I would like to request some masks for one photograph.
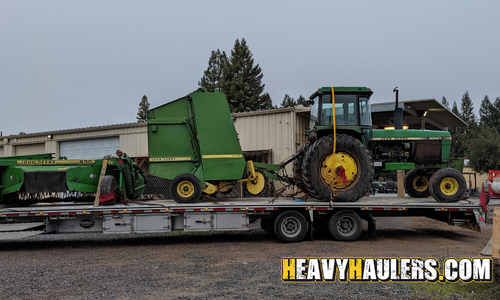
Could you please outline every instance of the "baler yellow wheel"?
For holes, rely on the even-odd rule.
[[[265,179],[264,175],[260,172],[256,171],[255,174],[255,179],[250,181],[246,182],[246,188],[248,192],[254,195],[257,195],[263,191],[265,186]]]

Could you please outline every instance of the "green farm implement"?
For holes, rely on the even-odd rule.
[[[225,95],[219,92],[206,92],[202,90],[198,90],[184,97],[150,110],[148,114],[148,137],[150,172],[154,175],[173,180],[170,191],[175,201],[182,203],[194,202],[201,197],[202,193],[211,195],[217,192],[229,192],[237,182],[244,182],[249,193],[257,195],[263,191],[266,177],[288,182],[288,179],[278,175],[281,165],[247,162],[245,161],[229,109]]]
[[[94,201],[97,192],[100,204],[109,204],[123,198],[134,199],[140,196],[145,188],[145,179],[142,172],[127,155],[117,151],[118,158],[112,159],[86,160],[71,160],[63,159],[53,160],[51,154],[44,154],[20,156],[15,156],[0,158],[0,166],[1,182],[0,187],[2,203],[23,203],[65,201]]]

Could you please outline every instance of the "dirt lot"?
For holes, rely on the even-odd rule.
[[[315,241],[305,241],[293,244],[284,244],[257,227],[249,232],[209,233],[123,236],[119,235],[51,235],[39,236],[17,241],[3,242],[0,251],[0,294],[2,299],[239,299],[260,299],[264,298],[289,299],[355,299],[369,297],[373,299],[416,299],[408,285],[403,283],[329,283],[309,284],[283,283],[280,278],[280,257],[347,257],[351,256],[388,257],[434,257],[440,260],[447,257],[477,257],[491,236],[491,223],[481,233],[421,217],[413,218],[386,218],[377,220],[377,241],[368,238],[366,227],[358,242],[334,242],[329,236],[316,234]]]

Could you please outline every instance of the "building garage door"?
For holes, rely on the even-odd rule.
[[[60,142],[60,156],[64,156],[70,159],[101,159],[107,155],[111,155],[115,156],[116,151],[119,149],[119,137],[118,136],[114,137],[93,139],[76,140],[70,141],[64,141]]]
[[[16,145],[15,148],[15,155],[23,155],[40,154],[44,154],[45,152],[45,143],[41,143],[37,144],[21,145]]]

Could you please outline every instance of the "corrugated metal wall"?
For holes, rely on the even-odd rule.
[[[4,157],[4,147],[2,146],[0,146],[0,157]]]
[[[15,147],[15,155],[21,155],[40,154],[44,154],[45,152],[45,143],[37,143],[37,144],[17,145]]]
[[[148,146],[147,131],[139,133],[124,134],[120,136],[120,149],[124,152],[131,157],[148,157]]]
[[[256,112],[233,114],[236,118],[235,125],[243,152],[245,151],[271,150],[272,156],[270,163],[279,163],[297,152],[302,145],[307,142],[307,138],[303,135],[308,126],[308,118],[307,113],[301,114],[297,114],[295,108],[286,108],[262,112]],[[291,175],[292,169],[291,163],[287,168],[287,172]]]

